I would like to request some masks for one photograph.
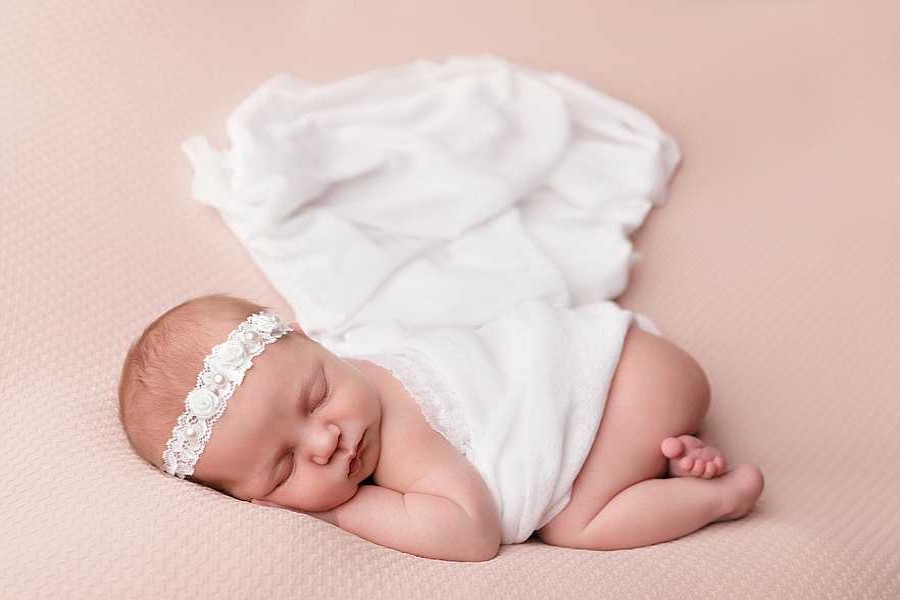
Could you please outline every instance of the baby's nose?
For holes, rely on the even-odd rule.
[[[327,434],[322,436],[319,442],[320,445],[314,453],[313,459],[317,464],[322,465],[327,464],[337,448],[341,433],[339,428],[335,424],[330,424],[327,429]]]

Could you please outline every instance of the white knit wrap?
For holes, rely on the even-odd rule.
[[[182,479],[193,473],[194,467],[211,435],[212,426],[224,413],[228,400],[243,380],[245,372],[252,366],[252,359],[262,353],[266,346],[292,331],[276,316],[264,311],[251,315],[229,334],[227,341],[213,347],[211,353],[204,358],[204,365],[197,377],[196,387],[185,397],[185,411],[178,417],[163,455],[166,473]]]

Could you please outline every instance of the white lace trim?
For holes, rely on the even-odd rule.
[[[471,440],[467,422],[454,392],[440,379],[433,367],[427,366],[427,359],[419,356],[414,360],[408,354],[382,354],[362,357],[391,371],[417,403],[427,423],[450,442],[463,456],[468,457],[471,453]]]
[[[213,347],[211,353],[204,358],[203,367],[197,376],[196,387],[186,395],[184,403],[185,409],[177,419],[162,455],[166,473],[182,479],[193,474],[195,465],[210,439],[212,427],[225,411],[228,402],[235,390],[243,381],[246,371],[252,367],[254,358],[262,353],[266,346],[293,330],[282,322],[276,315],[264,311],[250,315],[231,332],[226,341]]]

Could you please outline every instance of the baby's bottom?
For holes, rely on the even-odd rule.
[[[714,521],[738,518],[749,511],[762,489],[762,476],[754,465],[739,465],[723,475],[710,479],[691,477],[665,478],[669,461],[659,448],[664,439],[697,432],[709,406],[710,388],[704,372],[692,357],[669,341],[631,325],[627,335],[594,444],[573,486],[570,502],[555,518],[537,532],[542,540],[552,545],[596,549],[622,549],[649,545],[681,537]]]

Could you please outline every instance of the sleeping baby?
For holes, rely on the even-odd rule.
[[[729,467],[722,452],[696,437],[710,401],[710,387],[701,367],[681,348],[640,327],[632,313],[609,301],[572,309],[528,301],[510,314],[478,328],[450,327],[406,332],[395,344],[340,357],[307,335],[296,321],[286,324],[266,308],[240,298],[218,294],[188,300],[157,317],[131,346],[124,361],[119,385],[120,419],[135,452],[162,471],[255,504],[310,514],[377,544],[423,557],[460,561],[482,561],[495,557],[501,544],[522,542],[534,533],[547,544],[584,549],[627,549],[673,540],[714,522],[740,518],[749,512],[764,488],[761,471],[751,463]]]

